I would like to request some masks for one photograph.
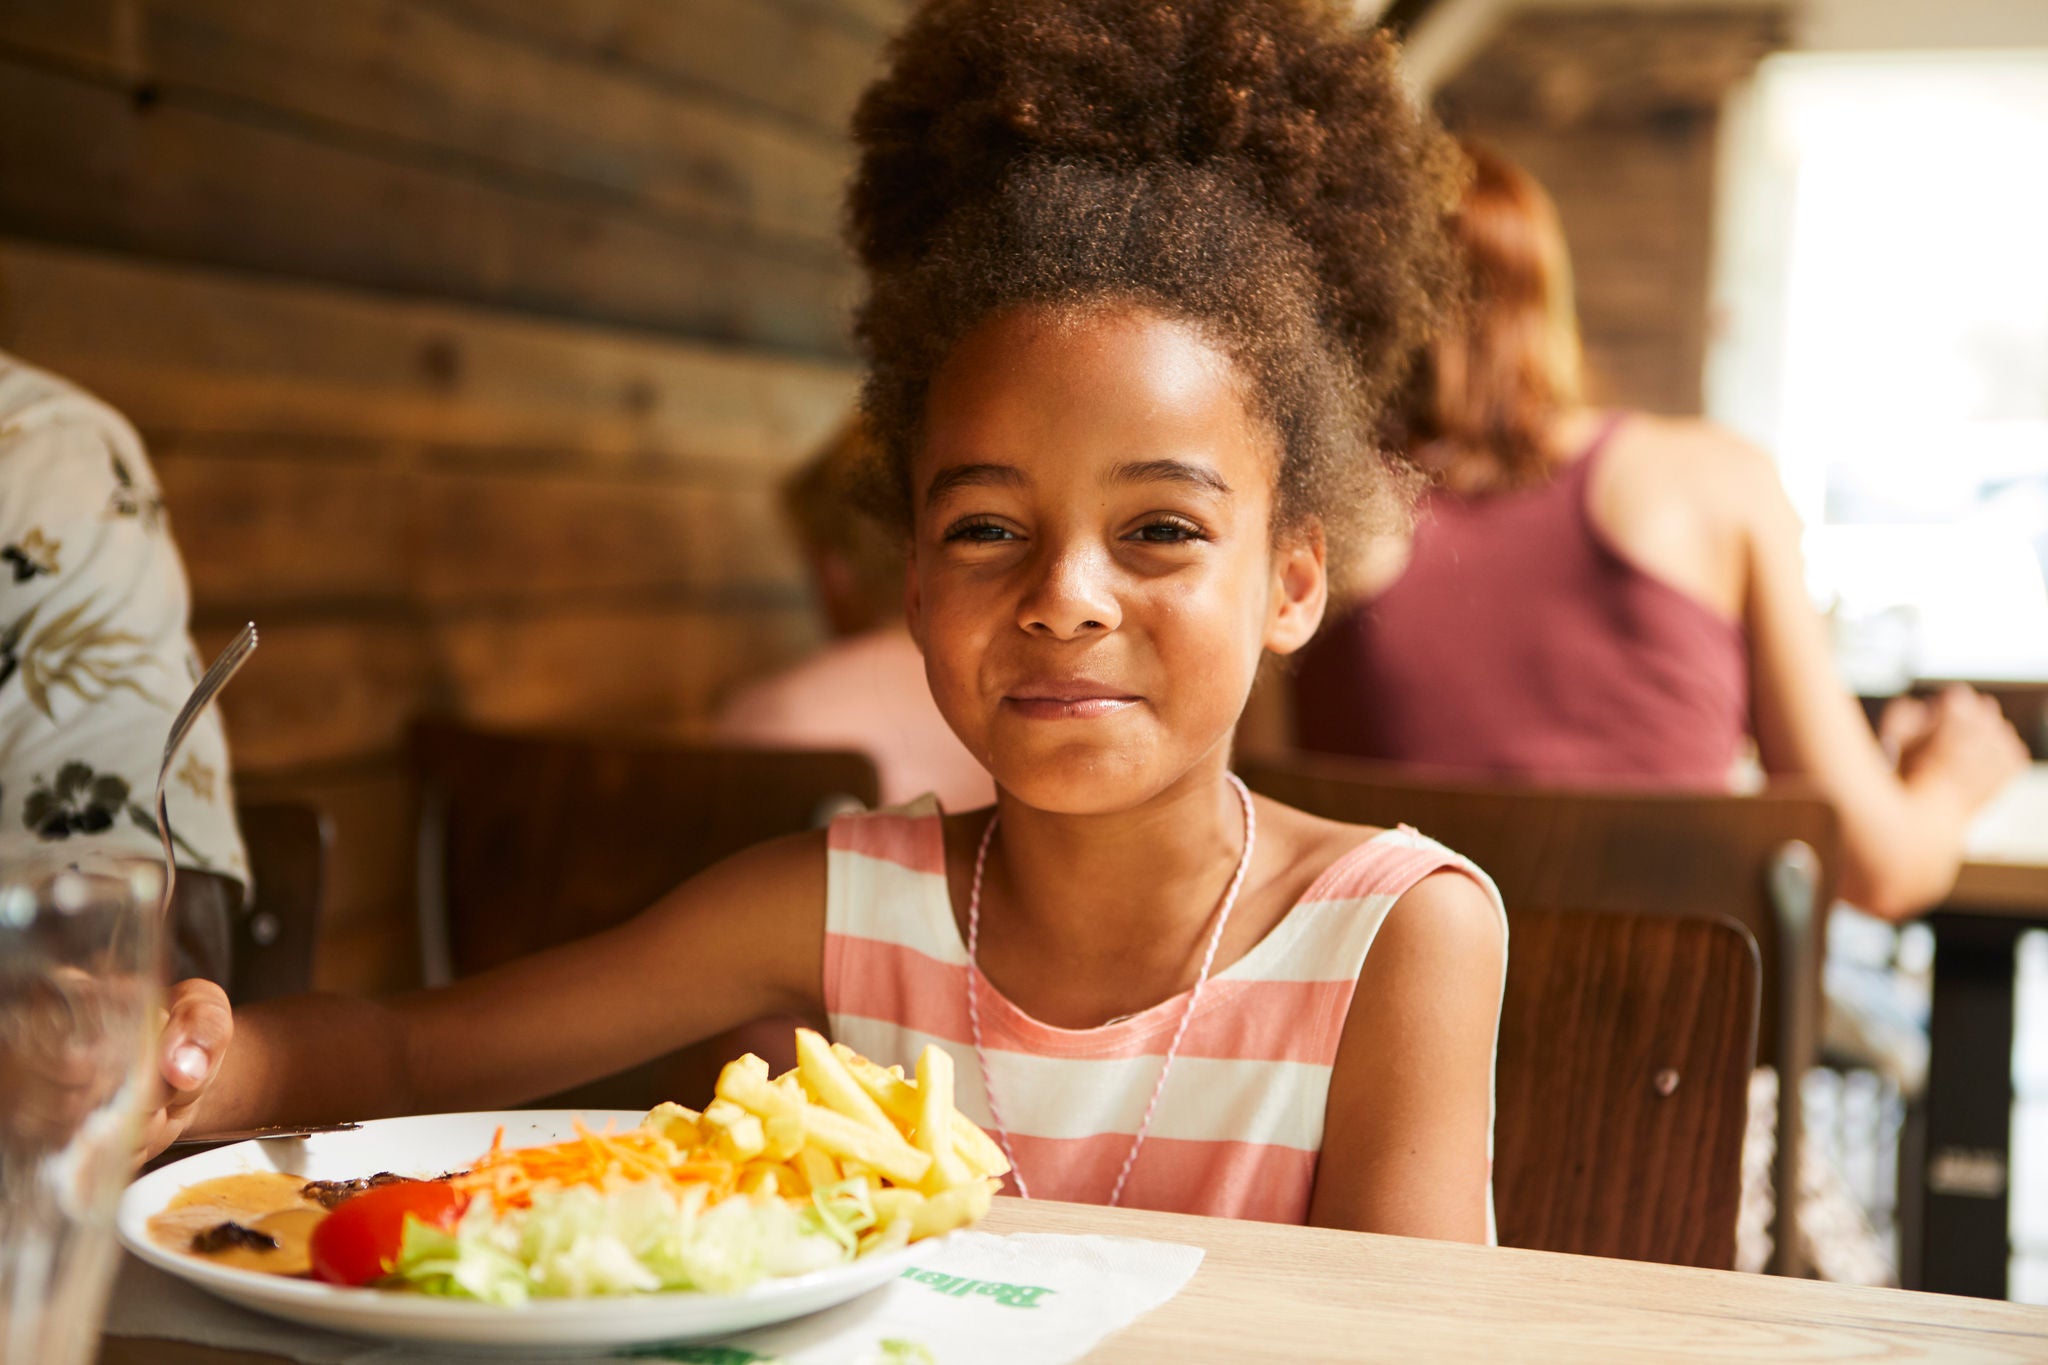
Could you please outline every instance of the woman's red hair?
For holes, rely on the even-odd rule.
[[[1418,376],[1407,432],[1410,454],[1457,493],[1478,493],[1541,483],[1550,473],[1546,436],[1554,416],[1580,400],[1582,360],[1567,248],[1554,203],[1531,175],[1485,147],[1464,143],[1474,173],[1453,220],[1453,233],[1466,274],[1469,304],[1430,343]]]

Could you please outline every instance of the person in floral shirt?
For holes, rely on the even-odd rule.
[[[162,858],[151,797],[169,727],[202,669],[189,637],[190,588],[166,523],[160,491],[136,431],[118,412],[67,382],[0,353],[0,860],[78,847]],[[246,897],[250,877],[235,815],[225,738],[217,713],[210,709],[194,727],[172,769],[166,797],[178,865],[176,951],[180,973],[227,979],[231,919]]]

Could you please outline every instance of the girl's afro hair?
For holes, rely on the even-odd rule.
[[[902,516],[925,389],[953,343],[993,311],[1030,302],[1066,305],[1121,299],[1150,305],[1203,327],[1243,370],[1255,404],[1283,439],[1278,520],[1347,530],[1374,502],[1405,501],[1405,483],[1369,449],[1383,409],[1451,295],[1455,276],[1443,226],[1458,197],[1456,149],[1407,97],[1392,44],[1381,32],[1354,32],[1325,0],[927,0],[892,44],[890,70],[864,95],[853,124],[862,159],[847,204],[850,239],[871,281],[857,328],[871,365],[866,401],[890,465],[890,500]]]

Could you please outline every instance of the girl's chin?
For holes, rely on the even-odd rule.
[[[1033,809],[1057,814],[1088,815],[1112,813],[1141,805],[1169,785],[1174,777],[1152,761],[1136,760],[1129,753],[1093,747],[1068,746],[1052,753],[1005,755],[999,752],[988,766],[998,786],[1012,798]]]

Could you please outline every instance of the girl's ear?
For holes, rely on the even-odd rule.
[[[1328,588],[1325,539],[1320,524],[1313,524],[1295,533],[1274,548],[1273,584],[1263,645],[1272,654],[1288,656],[1307,644],[1319,626],[1327,606]]]

